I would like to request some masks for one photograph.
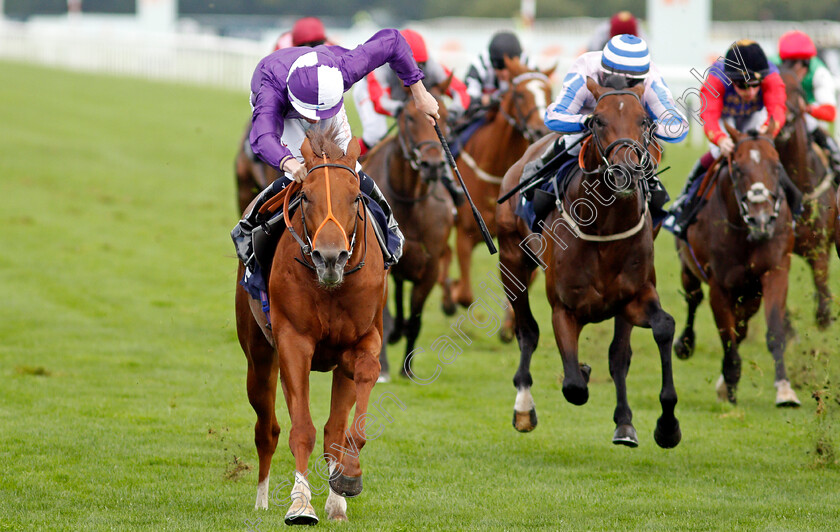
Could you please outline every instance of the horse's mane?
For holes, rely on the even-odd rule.
[[[338,159],[344,156],[344,151],[337,143],[337,139],[339,131],[337,125],[331,125],[328,129],[312,128],[306,132],[306,137],[310,140],[310,145],[314,153],[318,155],[325,154],[329,159],[334,160]]]

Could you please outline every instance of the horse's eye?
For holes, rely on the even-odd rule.
[[[309,203],[310,201],[306,194],[302,192],[300,194],[302,204],[303,203]]]

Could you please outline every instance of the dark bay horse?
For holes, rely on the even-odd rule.
[[[518,58],[511,59],[505,58],[505,64],[511,74],[510,87],[503,95],[497,112],[489,114],[486,123],[475,132],[460,152],[457,165],[468,188],[491,234],[496,235],[496,206],[503,175],[525,152],[529,145],[549,132],[543,121],[546,108],[551,102],[551,88],[549,79],[555,68],[543,72],[535,71],[520,63]],[[459,206],[457,222],[456,253],[461,277],[453,284],[453,297],[458,304],[467,307],[473,302],[470,272],[472,250],[484,240],[468,204]]]
[[[260,161],[256,161],[251,151],[249,138],[251,127],[250,121],[242,137],[234,163],[239,211],[242,214],[257,194],[278,178],[279,174],[274,168]]]
[[[775,142],[781,161],[792,180],[803,194],[803,212],[796,225],[794,252],[805,259],[811,268],[817,292],[817,308],[816,315],[818,327],[825,330],[831,322],[831,304],[832,298],[829,287],[830,245],[833,239],[834,223],[837,213],[833,199],[832,175],[828,172],[826,163],[818,155],[809,136],[805,120],[806,104],[803,90],[797,76],[791,71],[783,70],[782,75],[787,89],[787,119]]]
[[[366,443],[365,420],[369,397],[380,371],[378,358],[382,340],[382,319],[386,293],[386,271],[374,230],[364,208],[355,167],[360,148],[356,138],[350,142],[346,156],[335,142],[335,131],[309,133],[301,150],[310,173],[302,185],[292,184],[284,192],[288,227],[278,242],[269,277],[270,325],[265,325],[265,313],[238,283],[236,290],[236,313],[238,338],[248,360],[247,387],[249,400],[257,415],[255,441],[259,457],[259,481],[255,508],[268,508],[270,464],[281,432],[274,412],[278,371],[291,422],[289,441],[296,467],[291,506],[286,515],[286,524],[312,524],[319,521],[310,503],[311,491],[306,476],[309,458],[315,445],[316,433],[309,410],[309,371],[332,371],[332,393],[329,419],[324,428],[324,454],[329,470],[330,493],[325,505],[329,519],[346,520],[346,497],[356,496],[363,490],[359,452]],[[301,206],[288,221],[289,197],[300,189]],[[348,429],[348,414],[356,403],[352,426]],[[243,276],[243,265],[239,265],[238,280]]]
[[[404,335],[406,339],[405,357],[412,352],[421,327],[421,316],[426,299],[439,278],[442,258],[447,249],[449,236],[454,223],[453,203],[441,180],[449,170],[443,149],[434,128],[410,97],[397,118],[398,136],[386,139],[364,159],[364,170],[374,178],[391,206],[405,238],[403,255],[398,263],[391,268],[394,284],[395,316],[392,324],[385,323],[389,343],[394,343]],[[404,317],[403,286],[405,282],[412,282],[408,319]],[[382,380],[388,380],[388,366],[386,348],[384,343],[380,360],[382,367]],[[431,92],[437,97],[446,92],[447,81],[444,86],[433,88]],[[446,107],[440,104],[441,123],[446,124]],[[406,376],[410,371],[404,358],[401,373]]]
[[[779,182],[779,157],[772,139],[754,134],[743,134],[727,126],[727,130],[736,145],[732,157],[719,159],[712,175],[715,190],[711,191],[707,204],[687,231],[687,243],[678,240],[678,248],[682,269],[682,282],[688,307],[687,325],[673,347],[678,358],[689,358],[693,352],[695,336],[693,326],[696,310],[703,297],[702,282],[709,284],[710,302],[724,350],[722,374],[716,386],[719,399],[736,403],[736,390],[741,374],[741,361],[737,348],[747,333],[748,321],[758,310],[763,297],[767,329],[766,342],[775,362],[776,406],[796,406],[800,404],[787,378],[783,355],[787,343],[784,324],[789,271],[794,242],[791,214]]]
[[[586,86],[597,100],[590,137],[580,152],[579,163],[560,201],[562,207],[553,211],[546,220],[542,238],[535,238],[524,222],[513,213],[518,194],[498,207],[500,266],[507,296],[514,309],[515,331],[520,350],[520,364],[513,380],[517,391],[513,424],[517,431],[529,432],[537,425],[535,405],[530,390],[533,382],[530,370],[531,357],[538,343],[539,329],[529,304],[528,281],[538,264],[545,269],[547,297],[552,308],[552,325],[564,366],[563,394],[569,402],[580,406],[588,401],[589,366],[578,363],[578,339],[584,325],[614,318],[614,337],[609,349],[609,370],[616,386],[615,430],[612,443],[636,447],[638,442],[626,393],[626,378],[631,358],[630,336],[633,326],[651,328],[658,347],[662,370],[660,398],[662,412],[653,435],[659,447],[672,448],[678,444],[682,435],[674,413],[677,397],[673,382],[670,347],[674,332],[674,319],[661,307],[655,285],[652,220],[647,208],[644,178],[656,165],[660,148],[650,139],[653,126],[641,102],[644,85],[622,90],[602,87],[589,77]],[[548,136],[530,148],[522,159],[507,172],[502,187],[502,194],[518,184],[524,164],[538,156],[556,136]]]

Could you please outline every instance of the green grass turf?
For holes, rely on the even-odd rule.
[[[237,217],[231,163],[249,111],[246,94],[75,73],[4,62],[0,63],[0,218],[0,464],[0,530],[248,530],[248,519],[261,531],[281,528],[286,505],[258,513],[253,510],[257,481],[252,412],[245,394],[245,359],[234,336],[233,301],[236,264],[228,234]],[[606,363],[611,324],[588,326],[582,334],[581,359],[593,365],[589,404],[579,408],[566,403],[560,389],[562,369],[551,331],[541,277],[532,298],[543,333],[532,366],[539,425],[532,434],[518,434],[511,426],[518,349],[471,325],[464,328],[473,343],[427,387],[402,380],[375,387],[373,397],[391,391],[405,405],[362,452],[365,492],[349,502],[350,525],[318,525],[349,530],[477,529],[660,530],[840,530],[838,479],[838,328],[816,331],[812,283],[801,259],[794,259],[789,302],[800,337],[787,349],[787,365],[804,407],[794,411],[774,408],[772,359],[764,346],[762,315],[755,318],[742,350],[744,360],[738,407],[717,403],[713,388],[721,364],[721,349],[707,303],[698,311],[698,348],[693,360],[673,362],[684,441],[675,450],[659,450],[651,436],[659,410],[659,362],[649,330],[636,330],[628,389],[641,444],[636,450],[611,445],[614,392]],[[663,233],[656,242],[659,287],[664,307],[683,325],[685,316],[672,237]],[[436,364],[430,344],[453,322],[439,311],[440,292],[435,290],[427,306],[416,370],[430,376]],[[273,464],[273,486],[291,478],[294,463],[287,446],[289,423],[283,402],[277,405],[283,434]],[[668,189],[676,194],[697,152],[676,146],[666,154]],[[327,420],[329,376],[312,376],[312,411],[317,428]],[[477,249],[473,274],[478,278],[495,269],[496,259]],[[832,280],[837,293],[840,268],[832,258]],[[825,409],[819,414],[813,391],[823,394]],[[324,495],[313,501],[322,519]],[[391,349],[394,365],[401,354],[399,344]],[[477,318],[493,318],[487,308]]]

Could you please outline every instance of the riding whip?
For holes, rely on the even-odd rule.
[[[482,217],[475,205],[471,197],[463,179],[457,167],[447,142],[438,124],[436,122],[434,127],[446,154],[450,165],[454,171],[464,192],[466,198],[470,205],[474,217],[478,225],[489,251],[491,255],[497,253],[497,249]]]

